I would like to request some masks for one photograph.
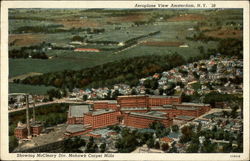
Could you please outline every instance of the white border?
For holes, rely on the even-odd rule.
[[[0,160],[54,160],[53,158],[46,157],[38,158],[27,158],[17,158],[17,154],[9,153],[8,150],[8,87],[8,19],[8,9],[11,8],[134,8],[136,3],[141,4],[193,4],[202,3],[208,4],[215,3],[217,8],[244,8],[244,25],[243,29],[244,41],[244,91],[243,95],[244,97],[244,153],[213,153],[209,154],[205,153],[190,154],[184,153],[177,154],[169,153],[157,154],[141,153],[125,154],[117,153],[113,153],[115,157],[113,158],[107,158],[103,157],[97,159],[89,157],[83,158],[71,158],[67,157],[61,158],[56,157],[55,160],[218,160],[249,160],[249,113],[249,45],[248,47],[249,39],[249,1],[171,1],[123,1],[31,1],[2,1],[1,4],[1,66],[1,98],[0,96],[1,105],[1,156]],[[239,154],[241,158],[235,158],[229,157],[234,154]]]

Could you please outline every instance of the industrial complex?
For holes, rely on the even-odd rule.
[[[112,125],[122,125],[130,127],[139,128],[148,128],[150,123],[157,121],[162,123],[165,127],[169,127],[173,125],[173,120],[180,121],[189,121],[209,111],[211,107],[209,104],[187,103],[182,101],[180,96],[166,96],[144,95],[131,95],[127,96],[118,96],[117,100],[109,100],[87,101],[87,104],[83,105],[71,105],[69,106],[67,123],[68,125],[65,133],[65,137],[69,137],[87,134],[95,129],[106,127]],[[15,136],[20,139],[24,139],[31,135],[39,135],[42,130],[42,125],[34,123],[32,124],[27,121],[27,124],[18,125],[15,131]]]

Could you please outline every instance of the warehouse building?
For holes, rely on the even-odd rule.
[[[189,121],[209,111],[211,107],[207,104],[203,104],[189,103],[181,102],[181,96],[159,96],[137,95],[133,95],[131,96],[118,96],[117,100],[109,100],[91,101],[89,105],[71,106],[69,107],[68,120],[68,125],[74,125],[78,124],[83,125],[88,125],[88,129],[81,127],[74,127],[73,130],[68,129],[67,136],[73,136],[86,133],[92,130],[118,124],[136,128],[148,128],[149,124],[155,121],[158,121],[165,125],[165,127],[169,127],[173,125],[173,120],[185,121]],[[74,130],[78,128],[78,130]]]

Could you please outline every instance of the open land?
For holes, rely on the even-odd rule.
[[[9,25],[10,27],[10,49],[25,47],[34,45],[38,45],[43,42],[55,44],[61,47],[69,45],[73,36],[85,36],[90,41],[106,41],[123,42],[149,33],[150,32],[160,31],[161,33],[138,40],[146,43],[139,43],[130,48],[116,52],[120,48],[116,45],[106,45],[98,43],[84,44],[77,46],[83,48],[91,48],[100,49],[99,53],[78,53],[71,50],[60,50],[56,49],[44,51],[51,58],[46,60],[26,58],[28,59],[9,59],[9,78],[11,78],[33,72],[44,73],[67,70],[68,69],[77,70],[91,67],[109,62],[116,61],[127,58],[148,55],[165,55],[177,53],[187,58],[200,55],[199,46],[203,46],[206,51],[209,48],[215,48],[218,42],[213,40],[207,42],[199,41],[193,41],[186,38],[204,31],[204,35],[215,38],[242,38],[242,31],[240,27],[242,24],[242,16],[241,12],[233,10],[151,10],[109,10],[59,9],[55,10],[45,9],[31,9],[13,10],[10,11]],[[16,33],[17,29],[28,26],[47,27],[54,30],[46,33],[29,31],[26,33]],[[106,31],[98,34],[89,34],[84,31],[76,31],[72,28],[89,28],[94,29],[103,27]],[[65,29],[65,32],[55,32],[54,29]],[[178,46],[187,44],[187,47],[183,48]],[[16,84],[10,84],[11,87]],[[36,88],[45,88],[41,86]],[[222,28],[217,27],[222,26]]]

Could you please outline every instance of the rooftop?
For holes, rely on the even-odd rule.
[[[69,114],[68,112],[69,117],[83,117],[84,112],[85,113],[88,113],[90,110],[90,105],[72,105],[74,106],[69,106]]]
[[[173,142],[174,140],[172,138],[166,137],[164,137],[160,139],[161,141],[169,143],[169,142]]]
[[[194,111],[200,109],[196,107],[187,107],[183,106],[179,106],[175,108],[178,110],[183,110]]]
[[[97,101],[93,101],[93,103],[100,103],[104,102],[111,103],[117,103],[117,100],[95,100]]]
[[[147,112],[146,114],[154,116],[163,117],[165,117],[167,113],[158,111],[149,111],[151,112]]]
[[[176,119],[187,120],[188,121],[192,120],[196,117],[189,116],[181,115],[174,118]]]
[[[184,102],[183,102],[179,105],[186,105],[199,106],[211,106],[208,104],[198,103]]]
[[[181,133],[177,132],[170,132],[168,136],[170,138],[180,138],[178,137],[182,134]]]
[[[128,111],[139,110],[147,110],[147,107],[124,107],[120,109],[122,110],[120,111],[125,111],[130,110]]]
[[[130,114],[132,115],[141,117],[149,119],[158,120],[166,119],[168,118],[164,116],[160,116],[156,114],[155,116],[153,113],[145,113],[131,112]]]
[[[39,124],[36,123],[34,124],[29,125],[32,127],[41,127],[42,125],[43,124]]]
[[[111,109],[99,109],[101,110],[97,110],[90,113],[93,115],[99,115],[107,113],[115,112],[115,110]]]
[[[146,95],[126,95],[122,96],[118,96],[118,98],[132,97],[146,97]]]
[[[97,135],[101,135],[103,137],[107,135],[109,134],[107,133],[114,132],[113,130],[105,129],[100,129],[90,132],[90,134]]]
[[[84,131],[90,128],[92,126],[88,125],[78,124],[74,124],[72,125],[68,125],[66,129],[66,132],[73,133]]]
[[[180,98],[180,96],[170,96],[156,95],[149,95],[150,98]]]

